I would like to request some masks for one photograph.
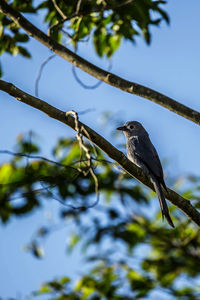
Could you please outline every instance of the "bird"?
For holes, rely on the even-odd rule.
[[[175,227],[169,213],[168,207],[165,198],[162,188],[164,188],[167,192],[167,188],[164,179],[163,171],[161,163],[158,154],[149,137],[148,133],[142,125],[142,124],[136,121],[128,121],[122,126],[117,128],[117,130],[122,130],[126,138],[126,143],[127,153],[128,159],[134,163],[144,171],[150,179],[154,187],[156,193],[158,197],[163,218],[165,218],[170,226]]]

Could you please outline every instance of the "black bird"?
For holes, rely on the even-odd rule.
[[[126,137],[127,141],[127,155],[129,159],[139,167],[148,175],[152,182],[159,200],[160,205],[163,218],[164,216],[171,227],[175,227],[170,216],[167,204],[163,193],[162,186],[167,192],[167,188],[164,179],[162,166],[158,155],[156,150],[151,141],[147,132],[144,128],[139,122],[135,121],[128,121],[122,127],[118,127],[117,130],[122,130]]]

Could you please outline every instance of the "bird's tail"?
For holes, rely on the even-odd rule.
[[[170,226],[175,227],[169,213],[168,207],[160,184],[154,177],[152,181],[152,182],[154,186],[156,193],[158,197],[161,209],[162,215],[164,217],[165,217]]]

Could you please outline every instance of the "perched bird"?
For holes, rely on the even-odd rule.
[[[156,150],[151,141],[147,132],[144,128],[139,122],[135,121],[128,121],[122,127],[118,127],[117,130],[122,130],[126,137],[127,141],[126,145],[127,149],[127,154],[128,158],[145,172],[151,180],[153,184],[158,197],[161,209],[162,216],[165,217],[170,226],[175,227],[170,216],[167,204],[163,193],[162,186],[167,192],[167,188],[164,181],[163,175],[163,171],[161,163]]]

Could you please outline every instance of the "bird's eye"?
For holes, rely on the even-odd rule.
[[[130,125],[130,129],[133,129],[134,126],[132,125]]]

